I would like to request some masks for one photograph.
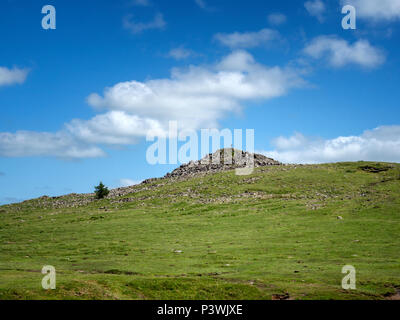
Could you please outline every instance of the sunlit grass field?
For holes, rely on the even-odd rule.
[[[98,200],[79,207],[52,208],[53,199],[37,199],[18,204],[0,207],[0,299],[271,299],[279,295],[292,299],[386,299],[400,290],[400,164],[358,162],[304,166],[278,166],[257,168],[251,176],[236,176],[234,171],[225,172],[177,181],[163,179],[137,186],[134,193],[125,196],[127,203],[118,198]],[[43,275],[40,271],[45,264],[55,266],[57,286],[55,290],[44,290],[41,285]],[[356,290],[344,290],[341,286],[343,265],[353,265],[356,269]]]

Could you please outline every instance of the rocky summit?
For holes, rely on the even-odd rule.
[[[170,173],[166,174],[164,178],[179,177],[188,177],[206,173],[213,173],[217,172],[249,167],[258,167],[280,165],[282,164],[275,160],[260,154],[255,154],[231,148],[224,149],[221,149],[207,155],[199,161],[191,161],[188,163],[181,166]]]

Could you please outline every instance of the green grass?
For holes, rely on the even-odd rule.
[[[233,171],[199,177],[184,181],[157,180],[152,186],[140,185],[136,192],[125,196],[131,202],[118,202],[113,199],[98,200],[83,206],[57,209],[51,207],[55,199],[42,200],[38,199],[19,204],[0,207],[0,299],[271,299],[272,295],[287,293],[294,299],[382,299],[395,293],[400,287],[400,165],[392,164],[360,162],[302,166],[284,166],[257,168],[251,176],[236,176]],[[41,289],[41,267],[52,264],[57,269],[57,287],[54,291]],[[345,290],[341,289],[342,267],[349,264],[357,269],[357,290]]]

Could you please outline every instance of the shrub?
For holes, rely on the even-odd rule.
[[[97,199],[102,199],[108,195],[109,193],[109,191],[107,187],[106,187],[101,181],[99,185],[95,187],[95,194]]]

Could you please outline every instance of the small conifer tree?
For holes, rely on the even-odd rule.
[[[99,185],[95,187],[95,191],[96,199],[102,199],[108,195],[109,193],[109,191],[107,187],[106,187],[101,181]]]

